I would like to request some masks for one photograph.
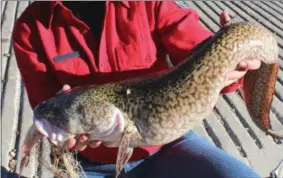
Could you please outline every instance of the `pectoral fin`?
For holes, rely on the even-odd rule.
[[[26,135],[23,146],[22,145],[21,151],[23,155],[20,164],[19,173],[19,177],[21,177],[22,172],[25,166],[26,167],[28,165],[31,151],[32,149],[39,140],[43,138],[43,135],[36,129],[35,125],[32,125],[29,129]]]
[[[120,144],[118,150],[118,154],[116,164],[116,173],[115,177],[118,178],[118,177],[123,169],[125,165],[129,160],[132,155],[134,149],[129,147],[131,135],[129,132],[125,131],[124,131],[121,138]]]

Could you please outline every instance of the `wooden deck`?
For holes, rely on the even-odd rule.
[[[250,118],[239,91],[235,93],[224,95],[219,98],[214,110],[208,118],[198,127],[194,129],[198,134],[205,137],[217,146],[233,155],[257,171],[263,177],[267,177],[278,165],[283,158],[283,143],[272,139],[257,128]],[[14,22],[28,5],[29,1],[1,1],[1,25],[2,29],[1,42],[1,62],[2,66],[1,77],[1,114],[2,118],[1,141],[1,173],[3,178],[15,176],[14,171],[18,172],[18,166],[17,162],[21,156],[18,151],[19,147],[22,143],[25,134],[32,121],[32,114],[27,97],[17,66],[10,40]],[[276,85],[276,90],[272,105],[272,109],[271,118],[274,129],[283,131],[283,1],[178,1],[182,4],[187,7],[196,9],[204,26],[215,32],[219,29],[219,14],[224,10],[228,10],[231,15],[244,20],[258,22],[274,33],[280,47],[280,65],[279,76]],[[46,174],[39,177],[49,177],[43,170],[32,164],[24,171],[23,175],[27,177],[33,177],[35,172]],[[281,178],[283,177],[283,165],[281,171]],[[280,172],[279,168],[276,172]]]

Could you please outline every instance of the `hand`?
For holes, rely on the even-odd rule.
[[[231,71],[226,74],[226,80],[224,84],[224,87],[231,85],[231,84],[236,82],[244,76],[248,70],[255,70],[259,68],[261,64],[261,61],[252,59],[248,59],[248,60],[241,61],[235,69],[234,71]],[[220,18],[220,22],[221,26],[223,26],[231,21],[231,19],[227,11],[225,11],[221,13]]]
[[[65,146],[66,144],[66,149],[71,150],[77,150],[81,151],[85,149],[87,146],[88,145],[93,148],[95,148],[101,145],[101,141],[88,141],[88,135],[86,134],[82,134],[84,135],[80,135],[74,138],[72,138],[66,141]],[[66,92],[67,91],[71,89],[71,87],[70,86],[65,84],[62,89],[58,93]]]

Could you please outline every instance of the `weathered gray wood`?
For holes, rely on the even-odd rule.
[[[283,59],[282,57],[279,61],[279,66],[282,71],[283,69]],[[282,51],[282,48],[281,49]]]
[[[11,37],[13,26],[15,19],[15,15],[17,3],[17,1],[8,1],[7,3],[7,7],[6,7],[4,15],[4,19],[2,27],[2,32],[1,41],[9,41]]]
[[[262,149],[259,149],[259,148],[244,126],[240,122],[232,111],[227,105],[227,103],[222,99],[224,98],[220,98],[216,106],[218,109],[219,107],[219,112],[224,119],[224,122],[227,122],[227,126],[229,126],[230,132],[235,133],[234,137],[238,140],[239,143],[243,153],[246,154],[246,158],[249,162],[252,167],[261,175],[263,176],[267,176],[274,165],[278,161],[271,159],[266,160],[266,157],[264,157],[265,153]],[[267,156],[270,158],[273,157],[278,159],[278,156],[279,152],[274,152]],[[230,94],[231,96],[235,96],[235,94]],[[273,156],[274,153],[276,153],[276,156]],[[232,102],[237,105],[239,103],[237,103]]]
[[[220,26],[218,22],[213,18],[209,18],[211,17],[209,15],[208,17],[206,11],[203,10],[202,6],[199,5],[200,1],[188,1],[188,4],[193,8],[199,13],[200,17],[203,21],[208,26],[214,31],[212,32],[217,32],[215,31],[219,30]]]
[[[247,164],[249,164],[246,159],[242,156],[240,154],[232,140],[227,133],[227,129],[226,131],[225,129],[222,122],[215,114],[211,114],[206,120],[208,124],[211,128],[217,138],[220,143],[221,148],[225,151],[228,152],[235,157],[243,162]]]
[[[201,24],[207,28],[212,31],[216,31],[217,30],[217,26],[215,26],[214,22],[210,19],[206,17],[204,13],[201,11],[199,11],[200,21],[201,19]],[[196,9],[194,10],[197,10],[196,6],[190,1],[187,1],[183,3],[187,4],[190,8]]]
[[[4,11],[6,6],[6,1],[1,1],[1,21],[2,23],[2,19],[4,15]]]
[[[18,134],[17,129],[18,118],[19,104],[19,94],[20,81],[19,77],[12,77],[14,78],[9,77],[7,81],[6,87],[5,94],[2,99],[4,100],[3,104],[4,102],[2,113],[2,133],[6,133],[1,136],[2,150],[2,154],[1,152],[2,160],[2,166],[8,170],[9,170],[8,164],[10,159],[9,155],[9,151],[14,147],[15,142],[16,134]],[[11,75],[12,68],[9,68],[9,72]]]
[[[5,13],[6,3],[7,5],[6,1],[1,1],[1,12],[0,16],[1,22],[0,20],[1,26],[2,29],[3,22],[6,17],[4,11]],[[2,46],[2,39],[0,43],[1,43]],[[1,53],[2,55],[2,50]]]
[[[271,15],[275,18],[280,21],[279,24],[282,24],[283,23],[283,19],[279,17],[283,16],[283,9],[281,14],[277,11],[273,9],[269,6],[267,6],[271,3],[267,3],[267,4],[263,1],[250,1],[258,7],[256,8],[263,9],[261,10],[267,12],[265,13]]]
[[[270,2],[276,5],[276,6],[280,7],[281,10],[283,10],[283,4],[281,0],[274,0],[276,1],[272,1]]]
[[[32,112],[24,86],[22,86],[22,91],[21,102],[22,102],[21,115],[19,115],[19,118],[18,118],[21,123],[22,124],[17,125],[21,132],[17,137],[18,141],[15,146],[15,150],[17,150],[17,160],[20,161],[22,157],[22,155],[20,151],[20,149],[23,144],[24,139],[26,134],[29,127],[32,123]],[[35,174],[36,169],[36,163],[32,161],[30,161],[29,165],[23,170],[22,175],[23,176],[30,177]],[[17,19],[21,13],[24,11],[29,4],[29,2],[27,1],[20,1],[17,10]],[[19,165],[17,165],[16,169],[16,173],[19,173]],[[12,62],[17,62],[15,61],[14,61]]]
[[[203,11],[206,15],[207,16],[212,20],[213,20],[215,24],[218,24],[216,25],[220,28],[221,27],[220,20],[220,15],[221,13],[218,14],[215,10],[209,7],[205,2],[206,1],[194,1],[194,2],[197,6],[197,7]]]
[[[271,24],[271,19],[266,20],[266,19],[257,13],[256,14],[255,9],[252,9],[248,7],[248,6],[243,3],[239,3],[238,1],[232,1],[234,2],[230,2],[230,4],[234,4],[235,5],[239,8],[240,8],[252,17],[258,21],[266,26],[270,27],[271,28],[282,38],[283,36],[283,30],[279,28],[275,25],[272,22]]]
[[[278,118],[279,120],[280,118],[282,125],[283,123],[283,105],[282,101],[281,101],[276,97],[274,97],[272,103],[272,108],[271,108],[272,110]]]
[[[278,76],[277,80],[283,85],[283,71],[281,70],[278,71]]]
[[[208,140],[213,144],[214,144],[214,143],[206,131],[202,122],[201,124],[194,128],[193,131],[195,132],[200,136],[207,139]]]
[[[263,5],[265,5],[271,8],[278,13],[282,15],[283,15],[283,11],[282,8],[281,8],[276,5],[275,4],[263,1],[261,2],[265,4]]]
[[[276,88],[275,93],[275,94],[280,101],[283,102],[283,85],[278,82],[280,81],[277,81],[276,83],[275,90]]]
[[[245,6],[247,7],[255,12],[255,16],[256,14],[258,18],[259,16],[265,19],[268,19],[270,23],[271,23],[283,32],[282,30],[283,28],[282,23],[277,17],[273,17],[275,16],[271,14],[267,12],[266,12],[251,2],[247,1],[242,1],[243,5],[247,5]],[[263,4],[262,5],[263,7]]]
[[[3,80],[5,76],[5,72],[6,70],[7,64],[10,54],[11,50],[10,43],[11,34],[13,27],[13,26],[15,19],[15,15],[17,3],[16,1],[10,1],[8,2],[4,2],[6,3],[5,8],[5,12],[3,12],[3,23],[1,28],[2,32],[1,37],[1,60],[2,64],[1,73],[1,80]]]

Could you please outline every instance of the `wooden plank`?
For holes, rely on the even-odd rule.
[[[2,32],[1,41],[7,41],[7,42],[11,39],[11,35],[12,33],[13,27],[15,20],[15,15],[16,11],[17,1],[7,1],[7,6],[5,10],[4,20],[3,23],[2,28]]]
[[[247,1],[242,1],[241,5],[242,4],[244,7],[246,4],[247,9],[252,10],[256,13],[253,13],[258,16],[256,17],[261,17],[265,19],[268,19],[270,23],[277,27],[278,29],[282,31],[282,35],[283,33],[282,29],[283,29],[282,23],[279,19],[279,18],[274,17],[273,15],[263,10],[251,2]],[[263,4],[260,5],[263,6]],[[237,4],[239,4],[238,2]]]
[[[272,108],[271,108],[272,110],[278,118],[279,120],[280,118],[282,125],[283,123],[283,105],[282,101],[281,101],[276,97],[274,97],[272,103]]]
[[[283,69],[283,59],[282,57],[279,61],[279,66],[282,71]],[[281,48],[280,50],[282,51],[283,49]]]
[[[206,120],[208,124],[211,128],[219,142],[221,147],[224,151],[228,152],[232,155],[246,164],[249,165],[248,161],[241,155],[240,155],[239,151],[236,147],[232,140],[229,136],[222,123],[221,118],[216,118],[218,117],[214,114],[211,114]]]
[[[16,11],[17,3],[16,1],[8,1],[10,2],[5,2],[6,4],[6,6],[3,18],[4,18],[3,23],[1,29],[2,29],[1,40],[1,59],[2,63],[1,74],[1,79],[2,81],[5,77],[5,74],[7,65],[11,50],[11,46],[10,42],[11,34],[13,27],[15,19],[15,15]]]
[[[282,8],[281,8],[274,4],[268,1],[267,2],[263,1],[260,1],[266,5],[264,6],[268,6],[269,7],[278,13],[282,15],[283,15],[283,11]]]
[[[263,1],[250,1],[257,6],[257,8],[263,9],[261,10],[264,11],[268,14],[273,16],[273,18],[275,18],[282,23],[283,23],[283,19],[279,17],[282,16],[283,16],[283,13],[278,13],[277,11],[273,9],[269,6],[267,6],[271,3],[266,3]],[[283,10],[281,11],[283,12]],[[281,28],[280,26],[279,28]]]
[[[6,7],[6,1],[1,1],[1,20],[3,18],[5,9]],[[2,20],[1,21],[2,23]]]
[[[270,3],[272,3],[279,7],[280,7],[282,13],[283,8],[283,4],[281,0],[278,1],[274,0],[275,1],[270,1]]]
[[[32,111],[28,101],[27,93],[24,89],[24,87],[22,83],[21,90],[21,103],[20,114],[18,120],[19,121],[18,128],[20,132],[21,133],[17,135],[17,142],[15,143],[14,150],[15,148],[17,154],[16,155],[18,162],[21,160],[22,156],[20,149],[23,144],[24,138],[30,125],[32,124]],[[23,170],[22,175],[23,176],[30,177],[35,174],[36,169],[35,162],[31,160],[28,166]],[[22,13],[26,8],[29,5],[28,1],[22,1],[18,3],[17,14],[17,18],[19,18]],[[19,164],[17,164],[16,171],[16,173],[19,173]],[[16,63],[16,59],[10,62]]]
[[[219,15],[216,14],[201,1],[193,1],[193,2],[197,7],[197,8],[205,14],[205,16],[214,22],[213,25],[215,26],[216,30],[219,30],[220,26],[220,20]]]
[[[258,147],[253,139],[248,133],[246,129],[228,106],[226,102],[222,99],[224,98],[219,98],[216,107],[219,108],[219,113],[224,119],[223,121],[227,124],[227,128],[228,126],[231,133],[232,132],[234,137],[238,140],[238,143],[243,150],[242,150],[245,155],[246,153],[246,158],[249,162],[252,167],[261,175],[263,176],[267,176],[271,170],[270,171],[270,167],[266,165],[267,162],[271,164],[273,163],[274,165],[274,160],[269,157],[268,157],[267,161],[264,156],[264,152],[258,148]],[[232,95],[236,95],[234,94],[229,94]]]
[[[283,86],[283,71],[281,70],[279,70],[278,73],[278,79],[277,77],[278,82],[282,84]]]
[[[206,131],[202,122],[201,124],[197,126],[192,130],[195,132],[200,136],[207,139],[208,140],[213,144],[215,144]]]
[[[234,2],[230,2],[230,4],[233,4],[239,8],[240,8],[252,17],[258,21],[266,26],[270,27],[277,34],[282,38],[283,36],[283,30],[279,28],[275,25],[272,23],[271,23],[270,19],[262,17],[262,16],[255,12],[257,10],[249,8],[248,6],[242,3],[240,3],[237,1],[232,1]]]
[[[195,6],[195,4],[190,1],[185,2],[189,5],[187,6],[189,6],[194,9],[199,13],[200,19],[203,25],[207,28],[214,32],[216,32],[219,28],[217,24],[216,24],[210,19],[199,9]]]
[[[6,133],[1,136],[2,150],[1,157],[2,155],[2,166],[8,170],[10,170],[8,166],[9,160],[10,160],[9,153],[14,146],[17,132],[17,123],[19,108],[19,95],[20,79],[15,77],[16,78],[9,78],[7,82],[5,90],[5,94],[2,99],[3,99],[2,120],[2,133]],[[5,174],[1,176],[5,177]]]
[[[211,10],[212,8],[215,12],[216,13],[217,13],[219,17],[220,15],[223,11],[222,9],[221,9],[215,4],[211,1],[203,1],[205,5],[206,4]]]
[[[1,26],[2,28],[3,23],[6,18],[6,13],[5,15],[7,6],[7,1],[1,1],[1,18],[0,16],[1,20]]]
[[[275,94],[278,99],[282,102],[283,102],[283,85],[278,82],[280,81],[277,81],[275,87]]]

